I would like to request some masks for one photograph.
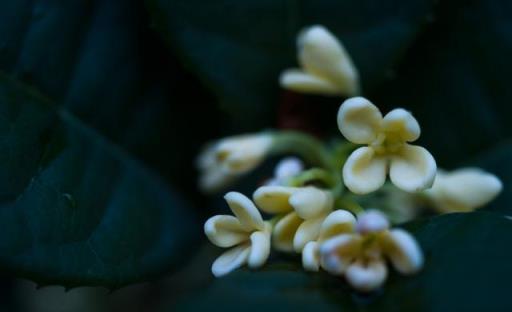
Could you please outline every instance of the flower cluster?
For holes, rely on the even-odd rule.
[[[340,107],[336,118],[339,130],[346,140],[333,144],[326,144],[306,134],[287,131],[266,132],[225,138],[210,145],[199,157],[200,187],[205,192],[219,191],[234,183],[240,176],[253,170],[270,156],[281,153],[289,155],[279,161],[272,176],[255,190],[251,199],[238,192],[229,192],[224,197],[233,215],[216,215],[207,220],[204,226],[205,235],[216,246],[229,249],[219,256],[212,266],[213,275],[220,277],[244,265],[254,269],[262,266],[267,262],[272,249],[282,252],[301,254],[303,269],[314,272],[322,270],[345,279],[357,291],[368,292],[382,286],[386,280],[389,266],[400,274],[411,275],[421,270],[425,260],[420,246],[412,234],[403,229],[393,228],[391,223],[409,220],[420,214],[459,212],[467,212],[483,206],[496,197],[502,190],[501,181],[494,175],[477,168],[465,168],[449,172],[437,169],[436,161],[427,149],[413,144],[421,135],[419,123],[408,110],[395,108],[383,115],[377,107],[365,98],[357,96],[345,100]],[[284,71],[280,79],[281,86],[297,92],[330,95],[354,96],[360,92],[358,72],[343,45],[323,26],[313,26],[301,32],[298,39],[298,57],[301,68]]]

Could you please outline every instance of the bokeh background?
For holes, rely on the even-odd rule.
[[[251,302],[262,302],[268,307],[329,309],[408,310],[427,311],[495,309],[510,307],[506,302],[512,271],[512,253],[506,250],[512,239],[512,228],[502,216],[512,215],[512,122],[512,87],[512,2],[494,0],[15,0],[0,0],[0,236],[0,310],[5,311],[168,311],[219,307],[253,309]],[[301,95],[280,89],[277,82],[280,71],[296,65],[296,35],[304,26],[323,24],[342,41],[359,69],[364,95],[384,111],[399,106],[412,111],[422,126],[421,144],[431,151],[440,167],[448,169],[474,164],[499,175],[505,186],[503,193],[479,214],[441,219],[423,228],[420,224],[405,225],[416,232],[431,264],[420,277],[408,279],[393,276],[384,292],[366,296],[350,293],[342,281],[322,274],[315,276],[301,272],[295,257],[276,256],[275,264],[263,272],[241,272],[215,282],[208,270],[219,251],[206,243],[201,224],[212,213],[227,211],[220,195],[205,196],[198,191],[194,160],[204,143],[223,136],[269,129],[299,129],[323,138],[339,137],[334,116],[343,99]],[[255,185],[268,176],[276,159],[270,159],[257,171],[232,188],[250,195]],[[41,286],[48,284],[67,285],[42,287],[21,278],[36,278]],[[147,254],[164,256],[165,261],[142,257]],[[82,244],[85,239],[96,247],[85,250]],[[83,284],[102,287],[73,287]]]

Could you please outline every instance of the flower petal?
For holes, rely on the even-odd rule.
[[[379,232],[389,229],[390,224],[388,220],[385,215],[381,212],[376,210],[372,210],[370,209],[359,215],[358,216],[356,228],[360,234],[365,234]]]
[[[292,187],[276,186],[262,186],[257,189],[253,195],[253,199],[257,206],[264,212],[272,214],[285,213],[293,210],[293,207],[290,205],[289,200],[290,196],[295,192],[297,188]]]
[[[338,112],[337,121],[339,129],[344,137],[351,142],[358,144],[368,144],[374,141],[377,137],[381,127],[382,121],[382,114],[376,106],[366,99],[362,97],[354,97],[345,101],[341,106]]]
[[[273,239],[272,243],[273,247],[277,250],[286,252],[290,252],[294,250],[293,243],[294,237],[299,227],[303,221],[295,212],[291,212],[278,221],[275,225],[273,231],[272,239]]]
[[[301,252],[306,244],[309,242],[317,240],[320,230],[322,224],[324,219],[322,216],[318,218],[303,221],[301,225],[298,228],[294,237],[293,242],[293,247],[296,252]]]
[[[347,52],[340,41],[325,28],[319,25],[315,25],[305,29],[300,33],[298,38],[299,62],[305,71],[310,74],[323,78],[330,81],[337,86],[338,94],[353,95],[359,92],[359,79],[357,70]]]
[[[215,245],[221,247],[231,247],[249,239],[249,234],[241,224],[238,219],[232,216],[226,215],[218,215],[212,217],[208,219],[204,226],[204,231],[209,240]]]
[[[216,277],[220,277],[225,275],[240,267],[246,263],[249,256],[250,250],[250,244],[244,244],[230,249],[222,254],[216,259],[212,265],[212,272]]]
[[[304,248],[302,252],[302,262],[304,270],[309,271],[315,272],[319,271],[320,263],[320,259],[319,246],[318,242],[314,241],[310,241],[312,242],[307,243]]]
[[[357,194],[366,194],[374,191],[380,188],[385,183],[387,168],[387,160],[383,157],[376,156],[374,150],[369,147],[361,147],[352,152],[352,153],[347,160],[343,168],[343,177],[345,184],[350,191]]]
[[[297,189],[290,197],[289,202],[290,204],[300,217],[305,220],[317,217],[318,216],[324,214],[324,215],[332,210],[334,200],[332,195],[329,191],[324,191],[315,187],[305,187]]]
[[[397,271],[403,274],[411,274],[415,273],[423,267],[423,254],[418,244],[413,236],[404,230],[398,229],[394,229],[382,236],[382,245],[384,253],[390,260]]]
[[[323,222],[321,226],[319,237],[320,242],[340,234],[351,233],[353,232],[355,227],[356,221],[355,217],[349,212],[344,210],[337,210],[330,213],[327,217]]]
[[[503,187],[502,183],[499,178],[492,174],[478,168],[473,168],[464,168],[448,173],[442,173],[439,169],[432,188],[427,191],[427,195],[431,195],[435,198],[438,208],[443,212],[471,211],[475,209],[483,206],[492,200],[502,191]]]
[[[269,223],[265,223],[266,230],[262,231],[253,232],[250,237],[251,243],[251,248],[247,263],[250,268],[256,268],[260,267],[265,264],[269,256],[270,252],[271,227]]]
[[[284,71],[281,75],[279,79],[280,86],[286,89],[295,91],[301,93],[306,93],[324,95],[336,95],[340,93],[339,87],[328,80],[306,73],[298,69],[289,69]]]
[[[240,222],[243,227],[247,230],[264,230],[265,226],[261,214],[251,200],[244,195],[240,193],[236,192],[228,192],[224,197],[233,213],[234,213]]]
[[[328,272],[334,275],[342,275],[345,271],[350,263],[352,262],[359,252],[361,247],[361,240],[358,236],[351,234],[341,234],[327,240],[320,245],[320,262],[322,267]]]
[[[390,136],[394,138],[395,141],[406,142],[411,142],[417,140],[419,137],[421,132],[420,127],[417,121],[410,112],[400,108],[391,111],[384,116],[383,121],[383,129],[386,133],[388,137]]]
[[[436,163],[432,155],[423,147],[405,144],[401,152],[398,156],[392,158],[390,168],[390,178],[394,185],[403,190],[409,192],[414,192],[423,190],[431,187],[434,181],[437,168]]]
[[[347,269],[345,273],[346,280],[351,286],[360,291],[367,292],[374,290],[381,286],[385,281],[387,277],[387,268],[384,261],[381,259],[374,259],[366,261],[359,260],[351,264]]]
[[[214,193],[226,188],[228,186],[236,179],[236,175],[234,175],[225,170],[224,166],[215,166],[209,169],[208,169],[202,173],[199,179],[199,189],[206,193]]]
[[[299,158],[295,157],[287,157],[279,161],[275,168],[274,173],[274,177],[278,179],[285,179],[296,176],[301,173],[304,169],[304,164]]]

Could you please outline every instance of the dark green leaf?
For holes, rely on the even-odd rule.
[[[418,39],[397,71],[397,79],[393,83],[383,86],[379,94],[374,94],[375,102],[389,107],[404,106],[412,110],[422,126],[422,139],[425,147],[431,150],[441,166],[453,166],[509,137],[512,133],[512,128],[509,119],[512,114],[512,90],[509,83],[509,78],[512,74],[512,63],[509,58],[512,52],[512,26],[510,22],[512,15],[512,3],[501,1],[460,1],[443,1],[438,5],[433,25]]]
[[[352,292],[342,280],[322,272],[315,274],[306,273],[298,266],[289,267],[272,264],[259,271],[240,270],[218,280],[201,293],[187,298],[180,303],[179,308],[183,310],[212,307],[226,311],[241,309],[245,311],[278,310],[289,310],[376,311],[504,311],[512,309],[512,304],[508,298],[509,287],[512,276],[512,251],[506,246],[512,239],[512,221],[496,214],[486,213],[470,213],[444,215],[413,223],[406,226],[416,237],[424,251],[426,264],[423,270],[416,276],[405,277],[393,272],[383,289],[369,295],[364,295]]]
[[[119,148],[76,118],[66,110],[60,109],[44,97],[28,87],[2,74],[0,78],[0,184],[1,188],[0,217],[0,269],[12,271],[41,283],[59,283],[67,286],[88,285],[100,285],[115,287],[146,279],[167,270],[186,256],[186,247],[200,230],[196,228],[192,215],[185,204],[166,184]]]
[[[297,1],[279,0],[252,0],[248,1],[228,0],[205,1],[193,0],[148,0],[149,6],[159,28],[191,67],[216,94],[225,108],[230,111],[237,124],[245,129],[253,129],[262,125],[269,125],[270,113],[275,111],[278,93],[278,75],[283,69],[296,65],[295,39],[300,29],[311,24],[323,24],[343,41],[360,71],[364,89],[370,89],[390,75],[394,66],[414,39],[430,13],[433,0],[387,1],[365,0],[360,1],[306,0]]]

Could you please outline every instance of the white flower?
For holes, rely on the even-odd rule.
[[[254,201],[262,211],[272,214],[285,214],[275,225],[273,230],[272,241],[273,245],[277,250],[289,252],[292,251],[301,252],[305,245],[309,242],[317,239],[322,222],[333,208],[333,197],[331,193],[314,187],[302,187],[264,186],[257,189],[253,196]]]
[[[302,260],[304,269],[310,271],[318,271],[320,266],[320,250],[319,248],[322,243],[330,238],[340,234],[351,233],[355,230],[356,219],[350,212],[343,210],[336,210],[329,214],[322,223],[320,229],[317,241],[311,241],[306,244],[302,252]]]
[[[350,285],[360,291],[371,291],[381,286],[387,278],[387,272],[386,259],[388,259],[396,270],[403,274],[414,274],[423,267],[423,255],[414,237],[404,230],[398,229],[389,230],[389,224],[386,218],[378,211],[369,211],[359,216],[353,233],[340,234],[327,240],[320,245],[320,260],[322,268],[332,274],[344,276]]]
[[[300,92],[327,95],[346,95],[351,96],[356,95],[359,91],[359,82],[358,73],[349,55],[341,43],[327,29],[322,26],[316,25],[305,29],[299,34],[297,42],[298,50],[298,59],[301,69],[289,69],[284,71],[280,77],[280,85],[284,88]]]
[[[502,183],[499,178],[492,174],[484,171],[478,168],[462,168],[452,172],[438,171],[433,187],[425,192],[434,207],[441,212],[447,213],[450,212],[465,212],[472,211],[485,205],[491,201],[502,191],[503,187]]]
[[[294,177],[301,173],[304,169],[304,164],[299,158],[295,157],[287,157],[279,161],[275,168],[273,178],[266,182],[265,185],[272,186],[285,185],[287,179]]]
[[[227,215],[219,215],[209,218],[204,226],[204,231],[208,238],[214,245],[225,248],[233,247],[216,259],[212,266],[212,273],[217,277],[227,274],[245,264],[252,268],[256,268],[260,267],[267,261],[270,251],[270,246],[271,226],[268,222],[264,222],[260,213],[251,200],[242,194],[235,192],[231,192],[225,195],[225,199],[235,216]]]
[[[379,189],[385,182],[388,171],[390,178],[394,185],[403,190],[409,192],[421,191],[432,186],[436,172],[436,162],[430,153],[423,147],[407,144],[418,139],[420,135],[420,127],[415,118],[407,111],[403,109],[394,109],[383,117],[378,108],[365,98],[355,97],[345,101],[340,107],[337,118],[339,129],[346,139],[354,143],[368,145],[357,149],[348,157],[343,169],[343,178],[346,185],[352,192],[359,194],[365,194]]]
[[[202,190],[208,192],[212,192],[217,191],[227,186],[237,177],[252,170],[262,162],[269,152],[272,146],[273,140],[272,135],[265,133],[244,135],[225,138],[209,146],[198,158],[198,167],[201,173],[199,185]]]

